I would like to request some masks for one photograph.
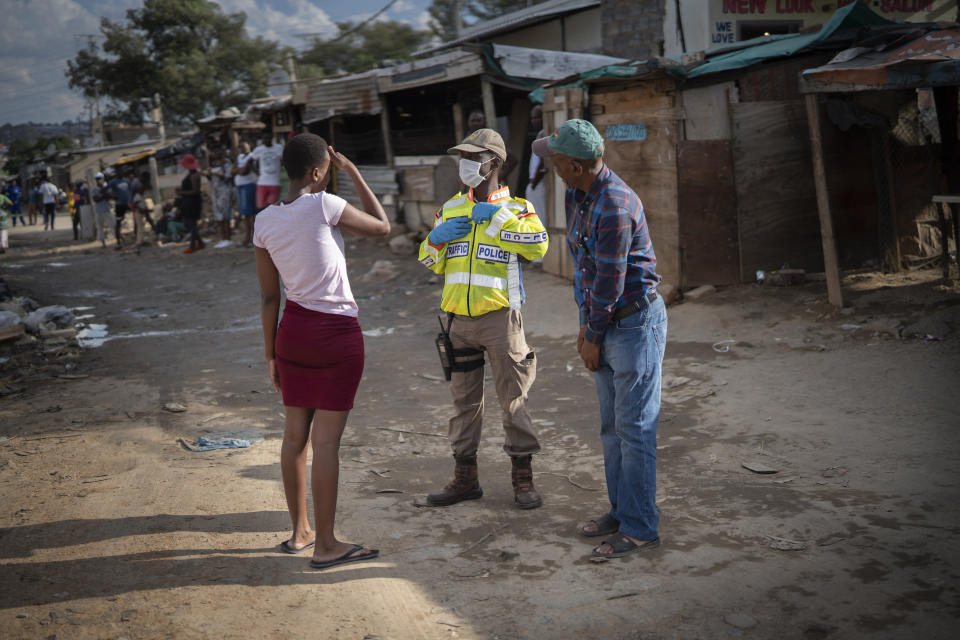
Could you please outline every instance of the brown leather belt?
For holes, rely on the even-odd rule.
[[[655,291],[650,291],[641,298],[616,310],[612,319],[615,322],[632,315],[642,310],[655,302],[660,295]]]

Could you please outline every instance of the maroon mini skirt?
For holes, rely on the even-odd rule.
[[[284,405],[334,411],[344,411],[352,409],[364,366],[364,343],[359,323],[355,317],[312,311],[287,299],[275,339],[275,354]]]

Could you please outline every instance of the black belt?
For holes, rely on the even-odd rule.
[[[655,291],[650,291],[641,298],[630,303],[616,310],[612,319],[615,322],[632,315],[640,311],[654,303],[660,295]]]

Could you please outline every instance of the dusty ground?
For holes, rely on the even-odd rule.
[[[433,350],[439,287],[413,259],[398,259],[373,242],[351,242],[350,267],[364,328],[384,335],[366,337],[368,358],[357,409],[352,414],[343,445],[338,534],[383,550],[381,560],[322,572],[309,569],[306,558],[275,552],[288,527],[278,469],[282,405],[267,383],[258,324],[258,297],[251,251],[231,249],[181,256],[178,246],[121,252],[69,241],[69,231],[15,230],[0,273],[14,289],[43,303],[85,308],[114,338],[74,362],[62,347],[32,348],[1,346],[0,384],[21,389],[0,399],[0,481],[0,626],[4,638],[262,638],[282,633],[317,638],[906,638],[954,638],[960,613],[958,534],[960,332],[940,341],[897,337],[902,327],[924,317],[960,324],[958,291],[927,271],[897,277],[868,274],[847,277],[848,313],[831,313],[822,282],[784,288],[741,286],[671,307],[658,467],[663,547],[649,554],[595,565],[575,527],[606,507],[593,382],[575,355],[575,319],[568,284],[538,272],[527,273],[526,329],[541,363],[530,403],[545,448],[533,466],[546,505],[529,513],[511,508],[508,458],[500,450],[499,412],[492,403],[480,461],[484,499],[440,510],[414,504],[447,480],[453,465],[444,436],[449,399]],[[254,427],[267,438],[249,449],[193,454],[177,444],[177,438]],[[362,281],[375,258],[391,260],[398,274],[393,280]],[[740,465],[760,460],[779,473],[757,476]],[[171,401],[188,407],[182,414],[160,410]]]

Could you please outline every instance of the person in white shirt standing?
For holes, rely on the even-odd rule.
[[[237,206],[239,215],[244,219],[245,231],[244,247],[252,247],[254,217],[258,211],[256,197],[257,185],[257,176],[249,143],[242,140],[239,145],[239,153],[235,164],[231,170],[237,190]]]
[[[283,146],[273,142],[273,135],[268,129],[263,135],[261,143],[256,147],[252,153],[257,174],[257,206],[258,212],[268,206],[277,202],[280,198],[280,172]]]
[[[50,181],[48,176],[44,175],[43,180],[40,186],[40,195],[42,199],[44,222],[44,230],[54,230],[54,221],[56,213],[57,202],[59,195],[59,189]]]
[[[212,188],[212,200],[214,217],[218,224],[222,239],[213,248],[226,248],[232,246],[230,225],[233,214],[232,198],[234,183],[231,172],[233,166],[227,149],[216,149],[210,153],[210,168],[206,173],[211,182]]]
[[[546,209],[546,186],[543,179],[548,175],[544,159],[532,152],[528,168],[528,183],[524,197],[534,206],[534,210],[540,214],[543,220],[547,220]],[[541,138],[545,136],[542,118],[542,106],[538,104],[531,109],[530,116],[530,128],[537,131],[536,138]]]

